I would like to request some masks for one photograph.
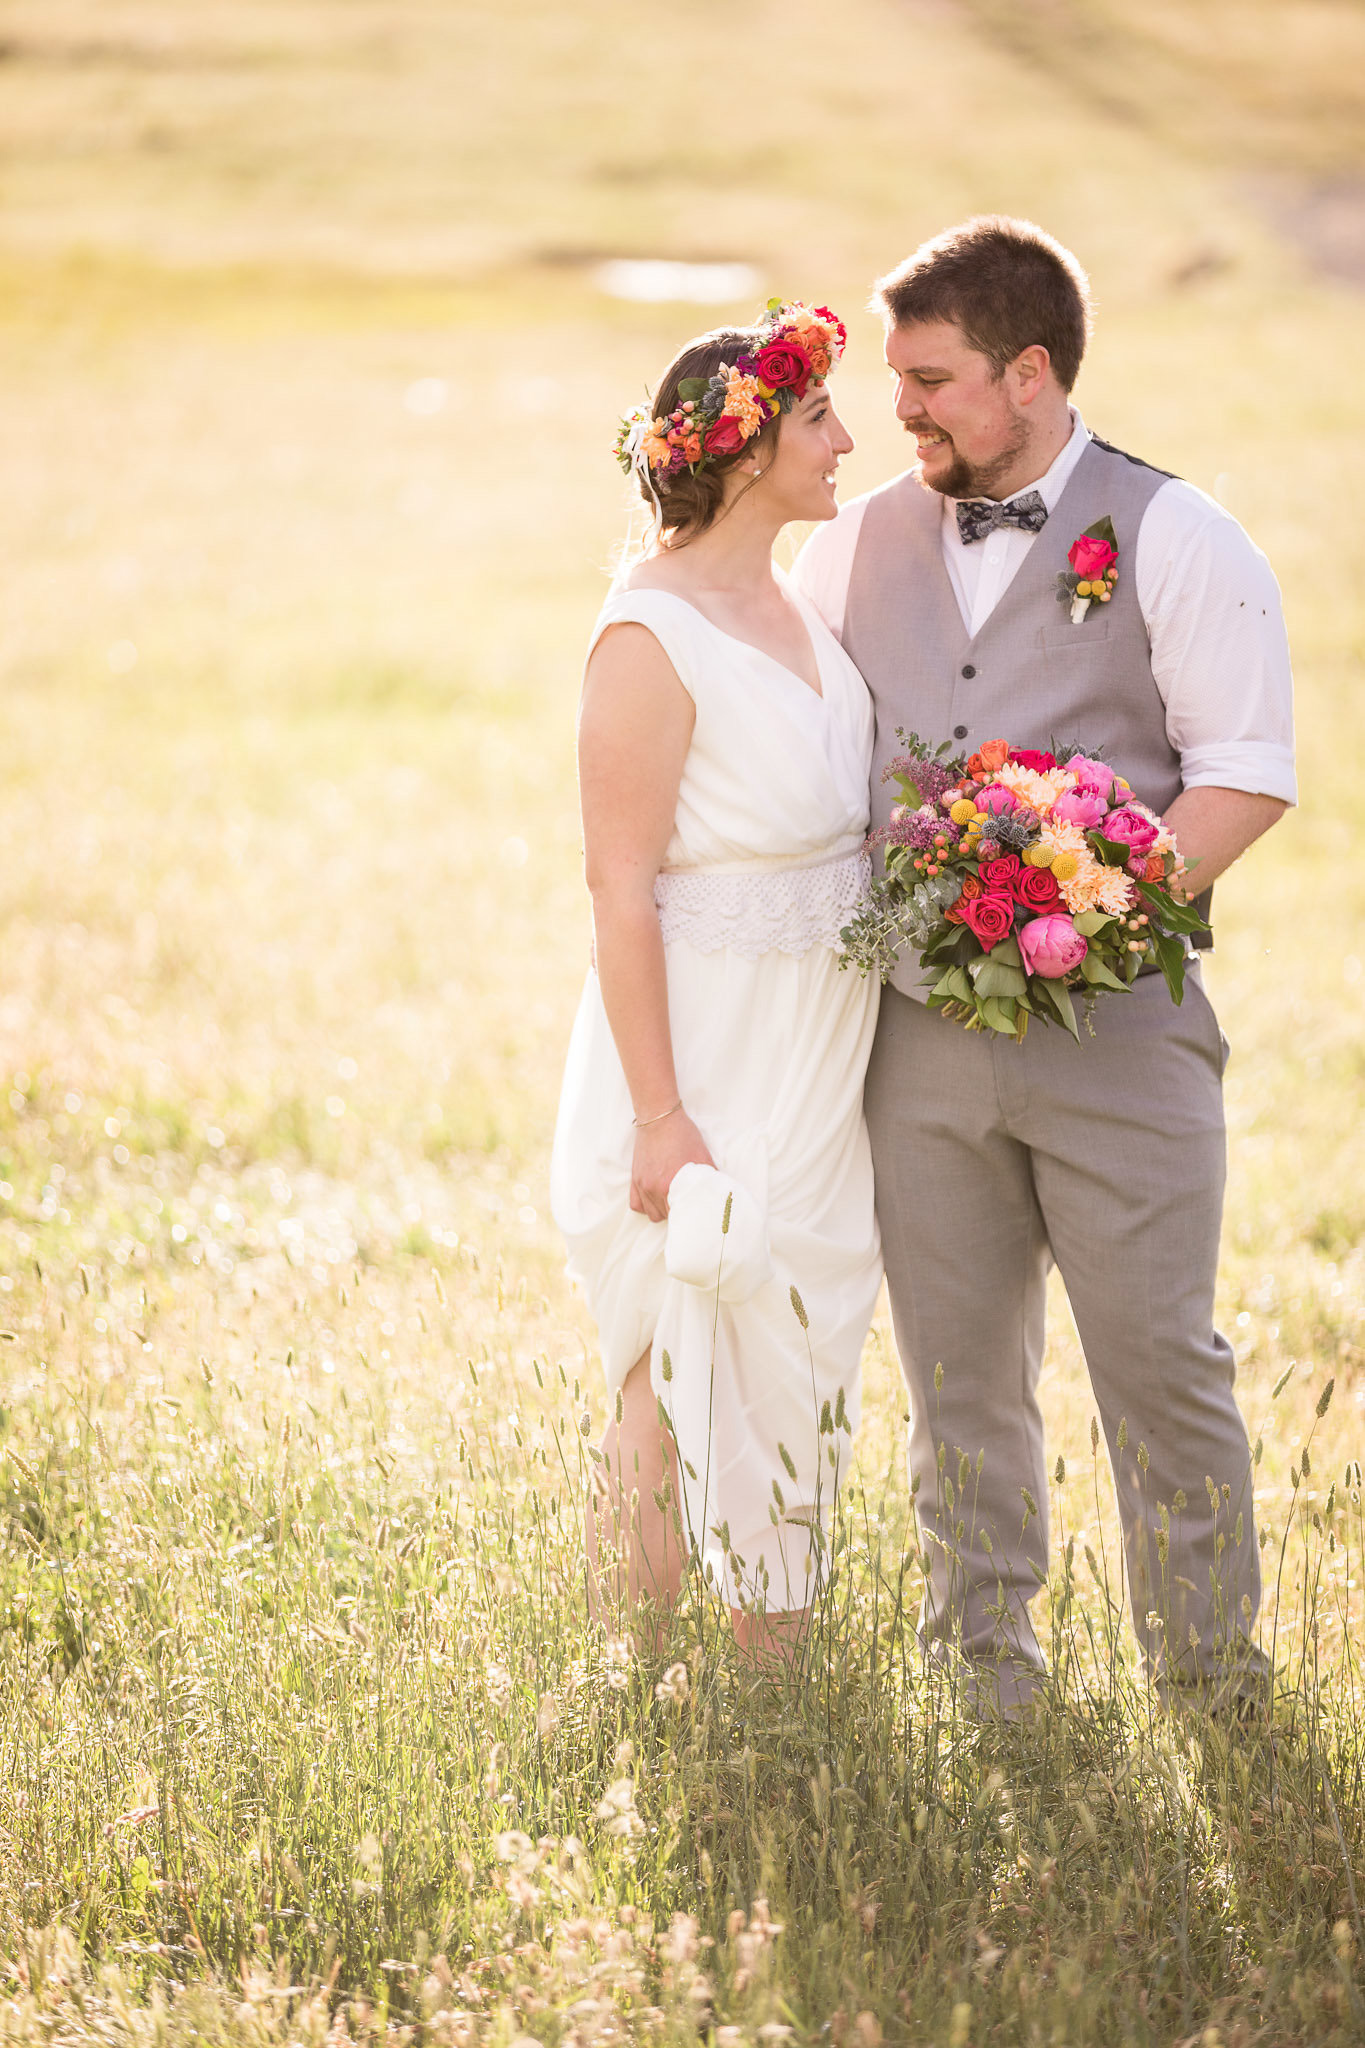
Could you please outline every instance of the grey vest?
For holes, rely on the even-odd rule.
[[[975,638],[968,633],[941,552],[942,497],[908,473],[872,495],[865,506],[849,584],[842,642],[868,683],[876,710],[871,823],[884,827],[898,792],[881,780],[886,764],[902,750],[896,728],[970,752],[994,737],[1037,750],[1065,741],[1112,765],[1149,807],[1163,814],[1183,787],[1180,760],[1167,735],[1164,706],[1154,680],[1148,634],[1136,597],[1134,567],[1138,529],[1147,506],[1168,476],[1101,441],[1091,440],[1017,574]],[[1055,598],[1057,577],[1077,536],[1106,513],[1112,518],[1118,546],[1119,582],[1108,605],[1093,604],[1080,625]],[[913,958],[900,965],[893,982],[904,993],[923,998],[922,971]]]

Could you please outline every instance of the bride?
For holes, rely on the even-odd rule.
[[[589,1581],[596,1613],[609,1622],[644,1599],[666,1611],[694,1557],[729,1603],[740,1642],[759,1652],[789,1646],[813,1595],[822,1536],[858,1420],[859,1358],[882,1272],[861,1091],[876,1018],[878,983],[838,971],[839,934],[863,893],[873,715],[862,678],[814,610],[773,566],[773,542],[787,522],[833,519],[837,462],[852,446],[825,383],[843,350],[845,330],[828,310],[774,303],[754,328],[712,332],[687,345],[662,377],[654,403],[623,422],[617,451],[654,515],[652,543],[616,580],[593,631],[583,685],[577,752],[595,957],[573,1029],[555,1139],[551,1205],[597,1322],[611,1407],[588,1522]]]

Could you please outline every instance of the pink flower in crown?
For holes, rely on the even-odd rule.
[[[1106,815],[1107,806],[1104,798],[1092,790],[1079,787],[1075,790],[1063,792],[1052,804],[1052,816],[1056,819],[1088,829],[1099,825]]]
[[[975,800],[979,810],[993,817],[1009,815],[1018,808],[1018,801],[1013,792],[999,784],[990,784],[979,792]]]

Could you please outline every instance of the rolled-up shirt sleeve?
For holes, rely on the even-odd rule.
[[[1292,672],[1279,588],[1268,561],[1234,519],[1212,499],[1185,482],[1173,479],[1152,498],[1138,535],[1134,573],[1138,602],[1148,628],[1154,677],[1165,707],[1168,737],[1180,758],[1184,787],[1218,786],[1274,797],[1292,805],[1297,799],[1294,749]]]

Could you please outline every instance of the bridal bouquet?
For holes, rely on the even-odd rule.
[[[929,1002],[975,1029],[992,1029],[1022,1040],[1031,1018],[1062,1025],[1077,1037],[1074,994],[1088,1002],[1104,991],[1126,991],[1145,962],[1160,966],[1175,1003],[1182,1002],[1186,954],[1183,935],[1207,928],[1198,913],[1176,893],[1186,871],[1171,832],[1112,768],[1076,749],[1024,750],[995,739],[970,756],[949,756],[946,744],[931,752],[915,735],[900,734],[906,749],[885,771],[902,793],[882,834],[886,870],[852,924],[842,931],[842,963],[889,978],[903,946],[916,948],[930,984]]]

